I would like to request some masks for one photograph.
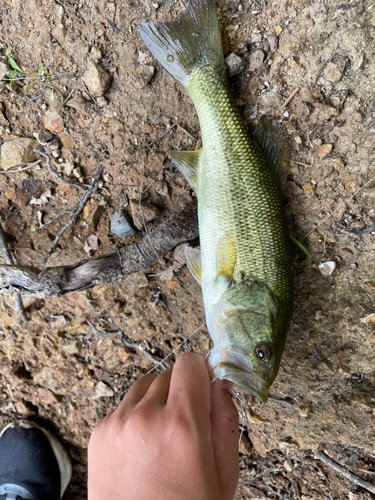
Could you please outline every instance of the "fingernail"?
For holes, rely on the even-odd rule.
[[[227,380],[224,379],[224,380],[219,379],[218,381],[221,388],[224,389],[230,390],[233,385],[233,383],[231,381]]]

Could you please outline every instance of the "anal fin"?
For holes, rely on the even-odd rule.
[[[198,187],[198,178],[199,160],[202,152],[202,148],[193,152],[185,151],[179,151],[167,150],[175,165],[178,169],[184,176],[193,190],[194,190],[197,195]]]
[[[186,263],[188,268],[195,279],[201,285],[202,274],[201,259],[201,251],[195,248],[192,248],[188,246],[185,246],[185,251]]]

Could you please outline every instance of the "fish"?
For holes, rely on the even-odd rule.
[[[139,32],[145,44],[156,59],[181,86],[192,100],[198,115],[202,137],[202,148],[195,151],[167,151],[177,168],[182,173],[197,196],[200,249],[187,247],[185,251],[188,268],[201,286],[208,329],[214,346],[207,362],[212,384],[217,379],[223,380],[222,385],[256,396],[262,402],[267,403],[269,388],[277,375],[291,318],[293,303],[293,284],[290,243],[283,203],[284,191],[288,172],[290,155],[283,133],[280,128],[267,118],[261,118],[252,139],[241,118],[229,89],[215,0],[193,0],[177,21],[167,22],[148,22],[139,26]]]

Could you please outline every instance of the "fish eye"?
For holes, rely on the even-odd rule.
[[[255,350],[255,353],[258,359],[262,361],[266,361],[270,358],[271,352],[270,354],[270,349],[265,345],[263,344],[261,344],[257,346]]]

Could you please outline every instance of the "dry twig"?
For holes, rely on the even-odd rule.
[[[288,105],[298,92],[299,91],[299,87],[298,87],[294,89],[294,90],[290,95],[285,101],[282,106],[282,109],[286,107]]]
[[[357,486],[359,486],[375,494],[375,485],[368,482],[362,479],[353,473],[348,471],[347,469],[329,457],[324,451],[320,451],[316,450],[314,453],[316,458],[322,461],[337,472],[343,475],[347,479],[352,482]]]
[[[62,182],[66,184],[76,188],[83,191],[86,191],[86,188],[78,184],[74,183],[73,183],[63,178],[58,174],[54,171],[52,169],[49,156],[45,153],[41,152],[40,150],[34,149],[33,151],[41,155],[46,159],[47,167],[50,173],[56,178]]]
[[[93,178],[92,185],[88,190],[84,189],[85,193],[84,194],[76,206],[72,211],[67,211],[60,215],[64,215],[68,213],[72,214],[72,218],[70,220],[59,232],[55,238],[53,242],[51,250],[46,254],[42,262],[44,265],[49,257],[55,252],[60,239],[67,229],[75,224],[85,205],[89,198],[97,191],[98,187],[99,180],[104,168],[104,165],[100,165],[97,172]],[[48,158],[47,164],[49,163],[49,159],[47,155],[45,155],[39,151],[39,153]],[[62,181],[71,185],[73,184],[64,180]],[[60,216],[58,216],[53,219],[55,220]],[[75,188],[79,186],[74,185]],[[47,226],[45,223],[43,227]],[[83,189],[80,185],[79,188]]]

